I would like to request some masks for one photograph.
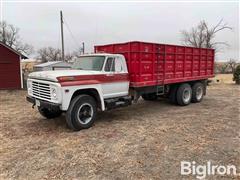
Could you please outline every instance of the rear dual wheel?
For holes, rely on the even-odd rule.
[[[203,98],[204,94],[204,87],[203,83],[198,82],[196,83],[192,86],[192,102],[195,103],[201,102]]]
[[[177,104],[177,100],[176,96],[178,88],[178,85],[175,85],[171,87],[168,98],[169,98],[170,102],[173,104]]]
[[[177,104],[181,106],[185,106],[191,103],[192,102],[194,103],[201,102],[203,98],[204,92],[204,87],[203,83],[199,82],[195,82],[192,87],[187,83],[182,84],[178,86],[177,85],[173,86],[170,92],[169,98],[171,103]]]
[[[181,106],[185,106],[189,104],[190,104],[192,97],[192,89],[190,85],[186,83],[182,84],[181,84],[178,89],[176,95],[176,100],[177,104]]]

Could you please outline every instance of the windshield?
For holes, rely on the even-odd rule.
[[[106,56],[84,56],[79,58],[78,58],[73,64],[72,68],[75,69],[82,70],[86,70],[101,71],[104,63],[105,57]]]

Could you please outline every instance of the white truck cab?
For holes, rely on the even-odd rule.
[[[66,112],[66,119],[68,126],[74,130],[79,130],[85,128],[89,128],[93,123],[96,117],[97,110],[104,110],[119,106],[123,106],[131,104],[131,98],[129,95],[129,77],[126,62],[124,56],[119,54],[92,54],[88,55],[83,55],[76,60],[70,70],[44,71],[30,73],[27,82],[28,93],[27,100],[37,106],[40,114],[47,118],[53,118],[59,116],[64,112]]]

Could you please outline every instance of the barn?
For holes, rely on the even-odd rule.
[[[0,42],[0,89],[19,89],[23,87],[23,82],[22,78],[21,67],[20,63],[21,59],[27,58],[27,57],[18,52],[9,46]]]

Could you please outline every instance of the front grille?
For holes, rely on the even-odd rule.
[[[37,97],[38,98],[45,100],[51,100],[50,87],[50,85],[48,84],[38,82],[34,81],[32,81],[32,86],[33,96]]]

